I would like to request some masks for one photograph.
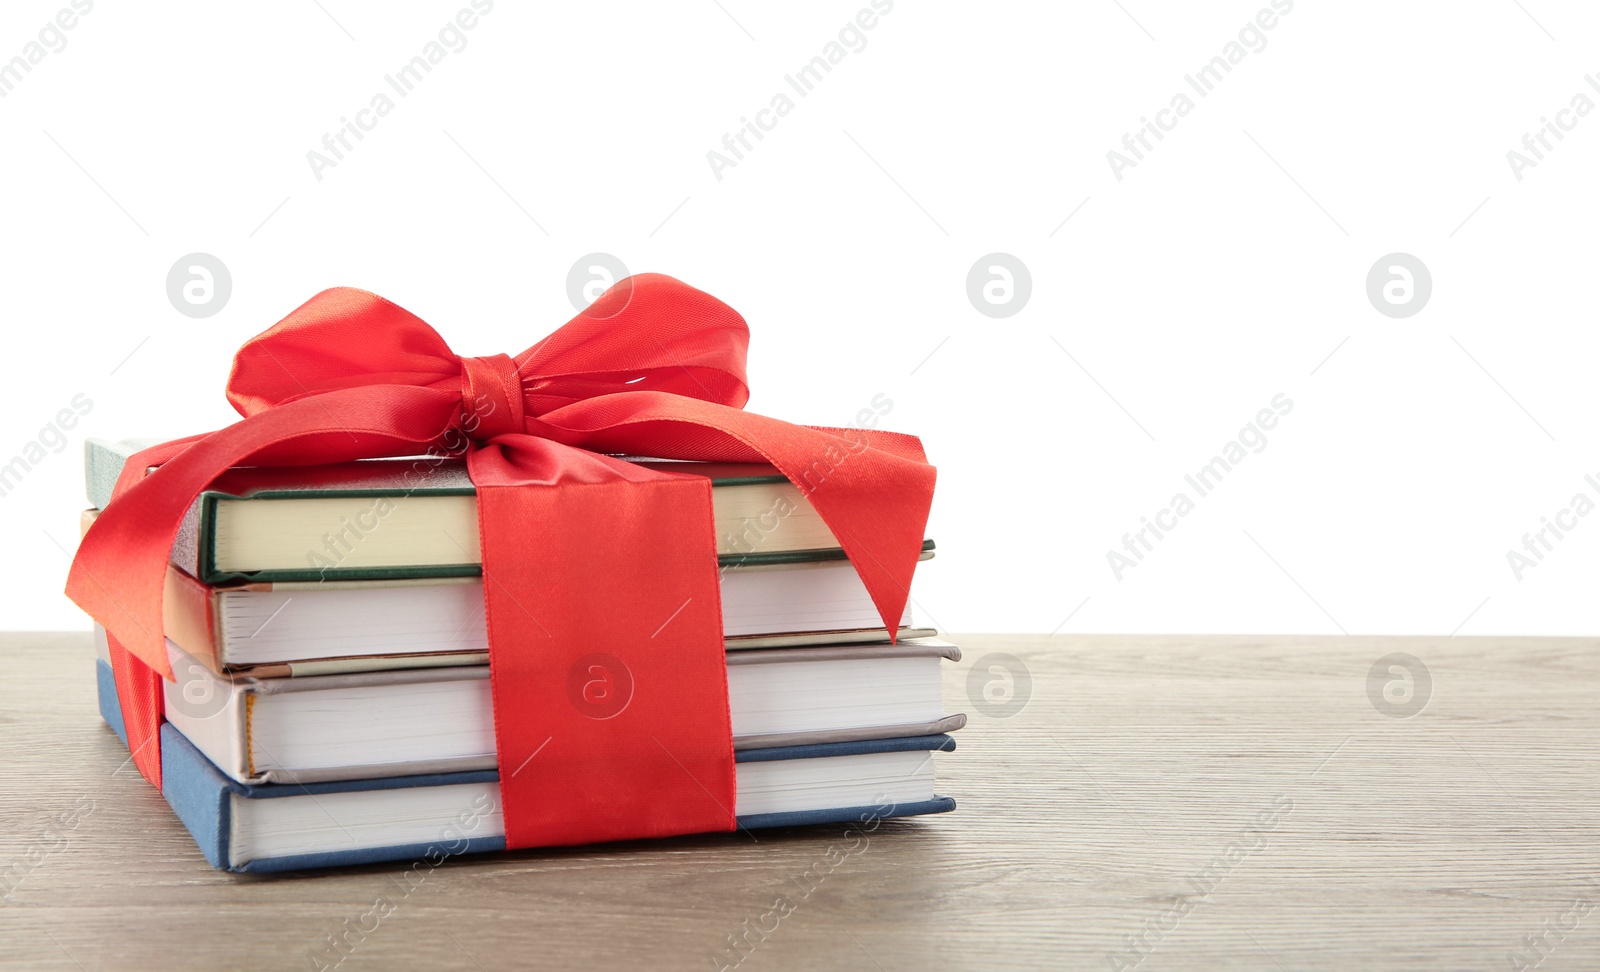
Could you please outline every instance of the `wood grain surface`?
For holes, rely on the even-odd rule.
[[[401,864],[258,878],[212,871],[157,793],[140,779],[95,710],[90,636],[75,634],[0,634],[7,673],[0,686],[0,964],[41,969],[186,968],[799,969],[921,972],[928,969],[1600,969],[1600,641],[1572,639],[955,636],[967,659],[947,667],[946,706],[973,715],[956,752],[937,757],[942,791],[960,802],[956,813],[884,824],[861,841],[837,826],[459,858],[419,872]],[[1374,662],[1397,651],[1419,658],[1431,681],[1406,680]],[[1000,652],[1019,659],[1027,674],[1014,676],[1008,716]],[[1427,706],[1407,719],[1385,713],[1405,702],[1407,688]],[[793,909],[769,918],[779,897]]]

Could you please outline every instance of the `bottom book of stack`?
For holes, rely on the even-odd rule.
[[[258,872],[417,859],[506,849],[485,668],[480,667],[277,679],[199,675],[212,681],[198,694],[211,700],[200,715],[173,696],[196,686],[167,684],[169,721],[161,726],[163,795],[214,868]],[[955,800],[936,794],[932,752],[953,750],[964,716],[943,714],[939,693],[939,662],[960,658],[954,646],[931,640],[885,645],[729,652],[729,696],[736,754],[736,817],[740,829],[864,821],[953,811]],[[128,742],[102,631],[97,631],[99,705],[105,722]],[[204,671],[169,643],[175,671]],[[405,712],[403,730],[384,717]]]

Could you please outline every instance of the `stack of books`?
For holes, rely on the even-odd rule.
[[[367,460],[331,466],[233,469],[195,502],[173,548],[164,597],[164,627],[174,680],[164,684],[163,793],[212,865],[236,871],[268,871],[391,860],[504,848],[474,490],[462,462]],[[966,716],[944,712],[940,666],[960,651],[917,625],[908,606],[892,644],[865,587],[828,528],[797,488],[768,466],[672,462],[670,469],[712,478],[740,828],[847,822],[948,811],[955,801],[936,794],[932,752],[950,750]],[[106,503],[127,459],[152,441],[89,441],[85,451],[90,523]],[[98,627],[100,712],[126,742],[104,631]]]

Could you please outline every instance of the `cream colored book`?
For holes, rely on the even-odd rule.
[[[462,461],[412,458],[369,460],[321,466],[236,468],[221,476],[191,507],[174,546],[173,563],[205,584],[476,576],[481,567],[476,494]],[[639,464],[710,477],[719,563],[725,567],[844,560],[838,541],[799,489],[769,465],[629,460]],[[128,457],[156,440],[89,440],[86,444],[86,478],[91,504],[103,509]]]

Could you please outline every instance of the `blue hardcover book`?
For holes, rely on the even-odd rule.
[[[227,777],[169,723],[161,727],[163,794],[213,867],[234,871],[263,872],[393,861],[418,861],[433,866],[458,854],[505,849],[497,771],[489,770],[345,781],[284,784],[244,784]],[[745,829],[800,825],[856,823],[954,810],[955,800],[935,794],[931,752],[955,749],[951,736],[937,735],[741,750],[736,753],[738,825]],[[100,714],[126,745],[126,732],[110,666],[97,660]]]

